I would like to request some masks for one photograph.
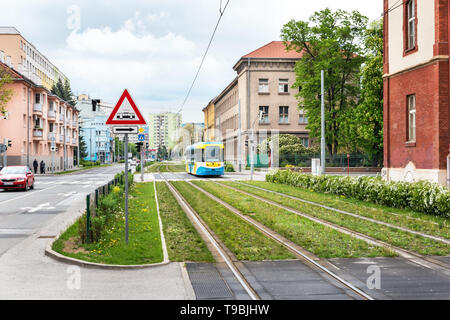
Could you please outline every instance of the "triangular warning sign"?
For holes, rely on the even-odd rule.
[[[106,123],[108,125],[145,125],[146,123],[138,108],[131,97],[127,89],[125,89],[119,100],[110,115]]]

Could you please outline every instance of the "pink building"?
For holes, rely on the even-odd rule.
[[[78,110],[53,94],[43,86],[37,84],[4,63],[0,62],[0,68],[10,73],[13,79],[13,83],[7,85],[14,93],[6,108],[8,113],[7,119],[0,119],[0,140],[2,144],[5,138],[12,140],[12,147],[8,148],[7,155],[7,165],[27,165],[31,168],[35,159],[38,163],[44,161],[47,172],[74,168],[74,160],[77,156],[78,138]],[[57,150],[52,152],[52,142]],[[1,163],[4,157],[0,157]]]

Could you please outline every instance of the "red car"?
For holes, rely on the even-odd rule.
[[[21,189],[25,191],[30,189],[34,189],[34,176],[31,170],[26,166],[8,166],[3,168],[0,172],[0,189]]]

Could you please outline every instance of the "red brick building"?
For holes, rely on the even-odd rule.
[[[384,0],[385,17],[384,22],[384,162],[383,176],[389,180],[403,180],[407,181],[428,180],[444,184],[450,184],[450,152],[449,65],[449,26],[450,0]]]

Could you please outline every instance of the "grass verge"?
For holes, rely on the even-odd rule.
[[[198,233],[164,182],[156,182],[161,218],[170,261],[191,261],[214,262],[214,258],[203,240]]]
[[[286,198],[269,191],[263,191],[241,185],[236,183],[232,185],[237,188],[270,200],[296,210],[349,229],[353,230],[398,247],[413,251],[425,255],[446,255],[450,253],[450,246],[440,242],[393,228],[381,225],[337,212],[302,202],[298,200]]]
[[[78,232],[79,223],[78,221],[66,230],[54,243],[52,249],[59,253],[71,257],[91,262],[122,265],[147,264],[162,262],[163,256],[154,191],[153,183],[144,183],[134,185],[130,190],[129,213],[129,244],[125,244],[125,218],[123,210],[123,201],[121,205],[122,210],[119,214],[115,215],[108,230],[98,243],[90,244],[81,244]]]
[[[173,183],[174,187],[178,190],[194,209],[228,248],[231,250],[238,260],[258,261],[259,260],[270,260],[291,259],[295,258],[290,252],[281,245],[264,235],[255,228],[235,215],[223,206],[208,197],[199,191],[194,189],[186,182],[179,181]]]
[[[449,239],[450,237],[449,219],[443,217],[420,213],[405,209],[399,209],[387,207],[354,199],[324,193],[320,193],[291,186],[259,181],[245,181],[244,183],[267,189],[313,202],[349,212],[370,218],[424,233]],[[239,187],[239,184],[229,184],[235,187]],[[246,186],[245,190],[256,190],[254,189],[249,189]]]
[[[228,203],[243,213],[250,216],[261,223],[321,258],[348,258],[365,257],[388,256],[395,256],[393,252],[380,247],[370,245],[363,241],[337,231],[269,204],[260,201],[254,198],[246,196],[240,193],[220,186],[212,182],[196,181],[192,183],[205,189],[217,197]]]
[[[94,166],[90,166],[77,169],[73,170],[70,170],[58,172],[53,173],[56,175],[63,175],[72,173],[82,171],[98,168],[107,167],[112,165],[110,164],[104,164],[102,165]],[[50,173],[49,171],[48,173]]]

